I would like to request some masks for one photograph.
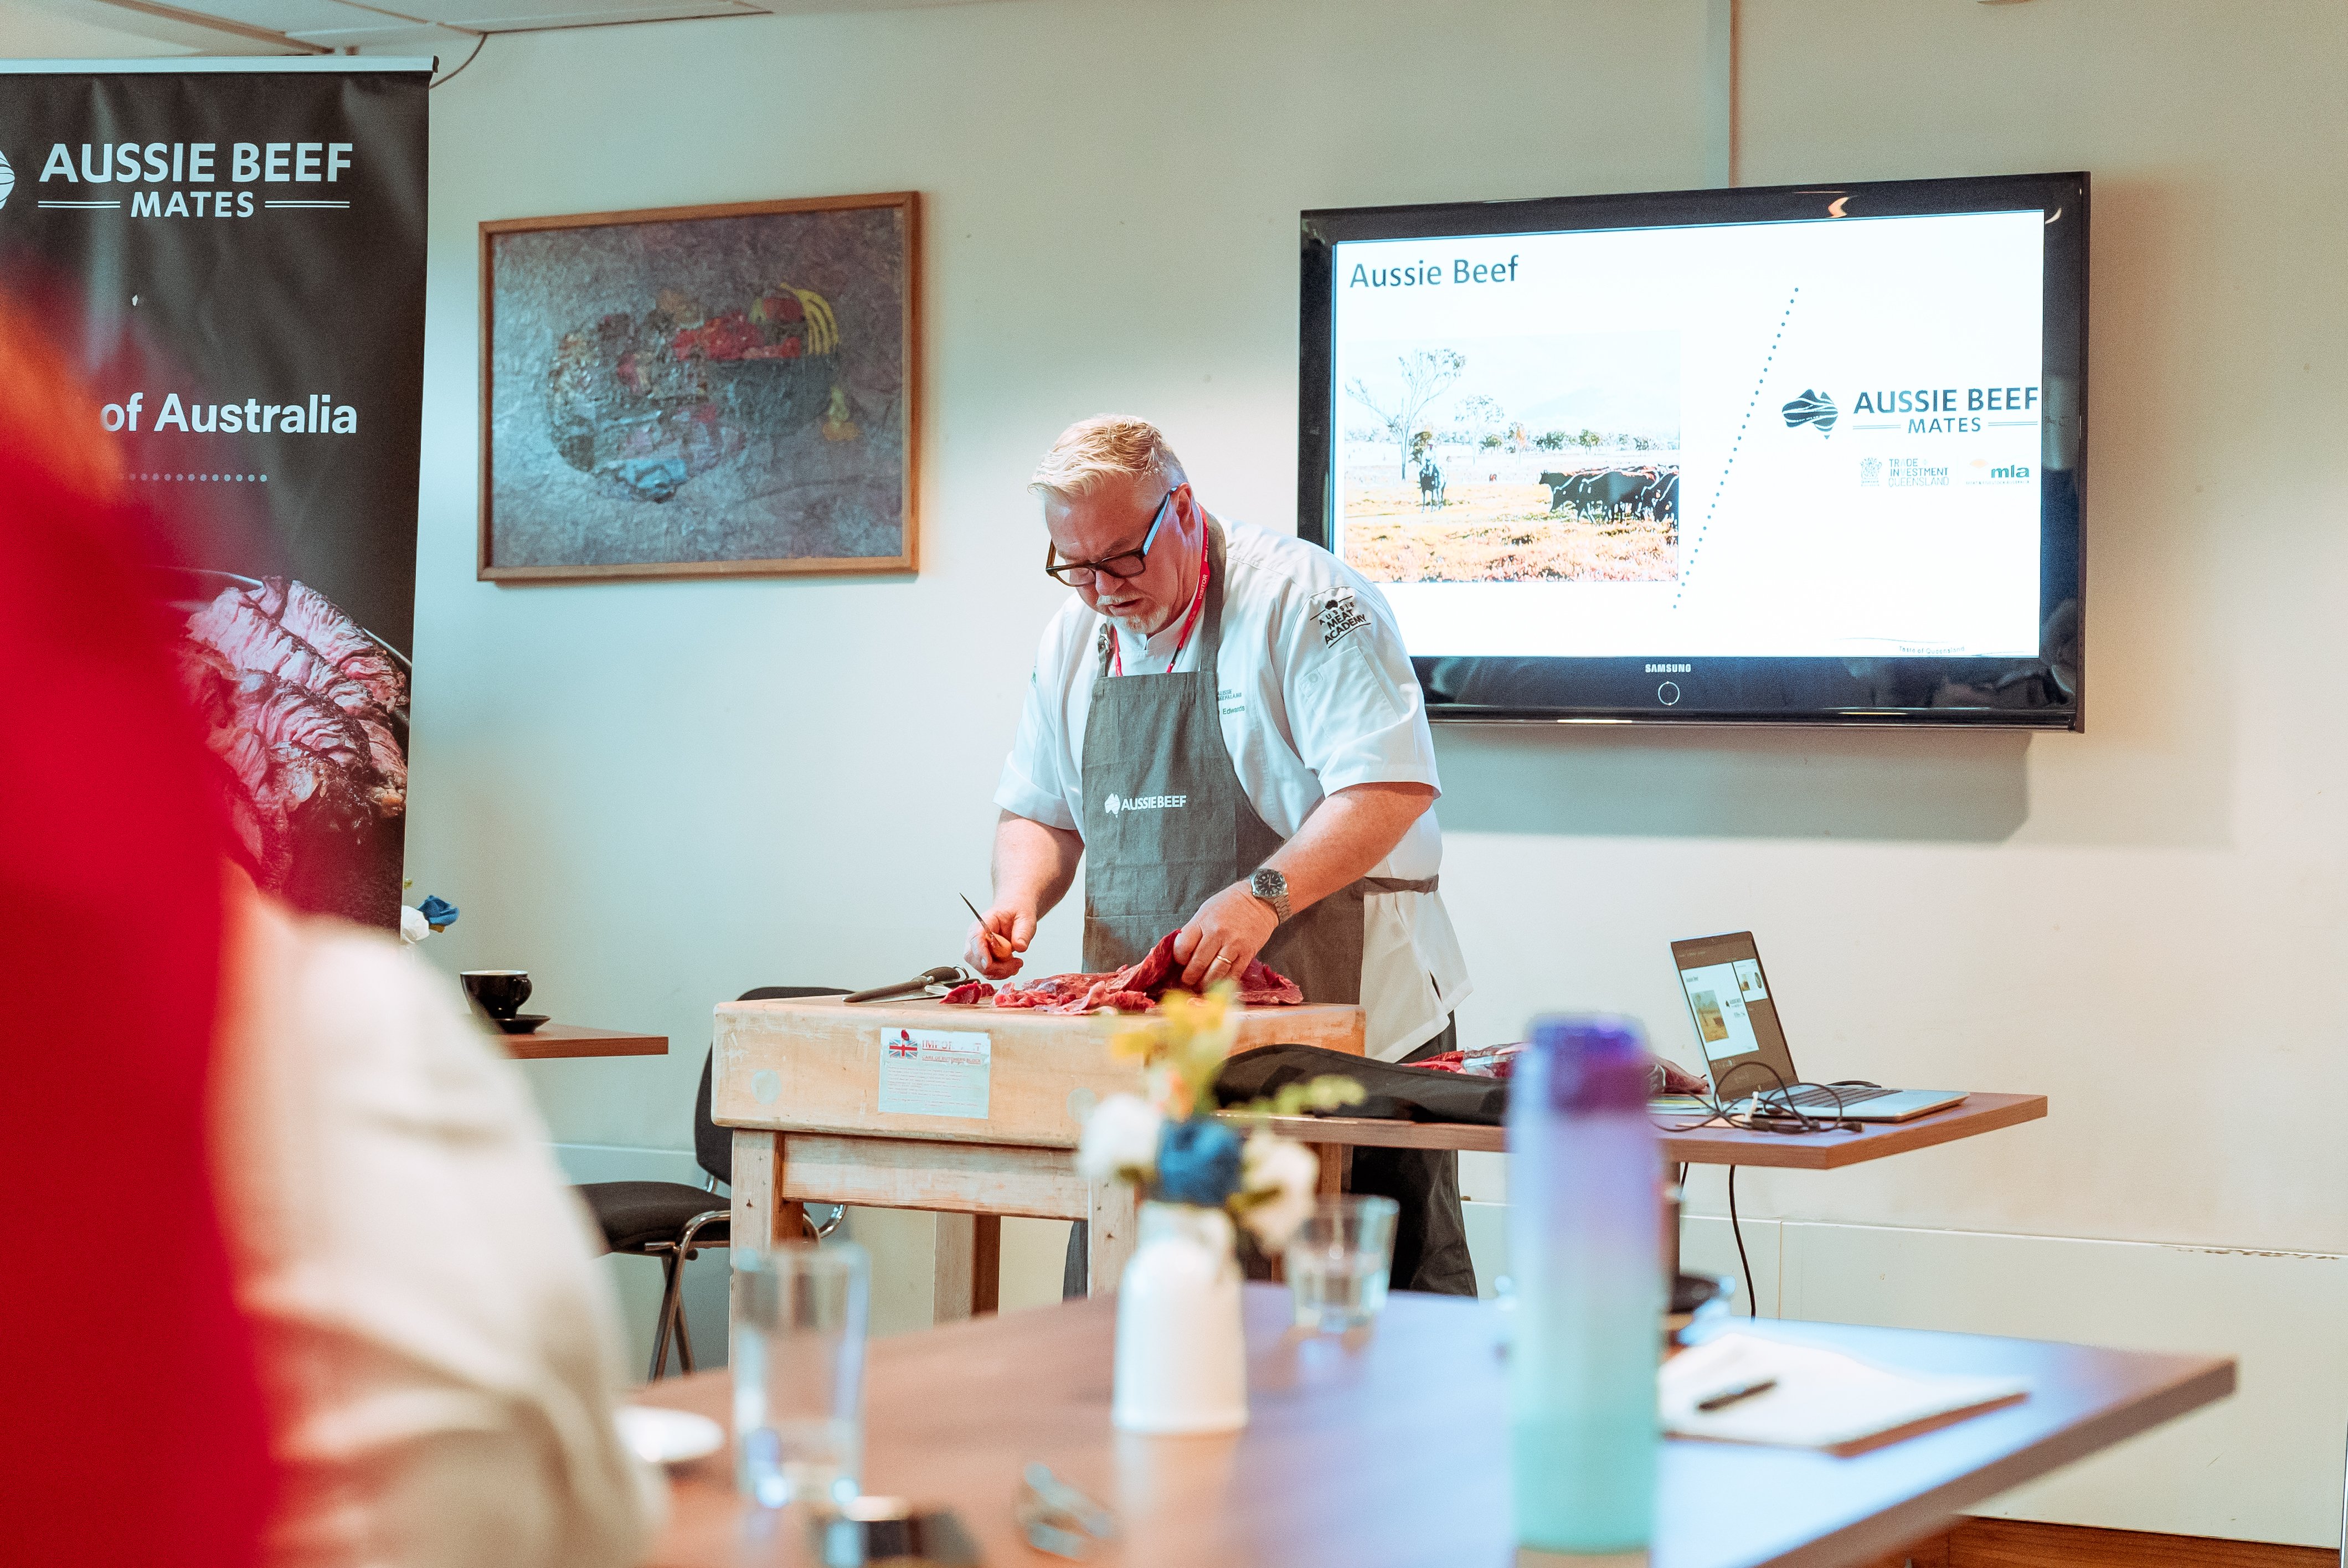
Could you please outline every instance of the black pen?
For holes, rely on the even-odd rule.
[[[1774,1389],[1777,1383],[1777,1378],[1770,1376],[1723,1390],[1696,1402],[1694,1409],[1699,1412],[1713,1413]]]

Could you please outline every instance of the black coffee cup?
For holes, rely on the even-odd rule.
[[[510,1020],[531,995],[532,987],[528,972],[520,970],[464,971],[459,978],[469,997],[494,1019]]]

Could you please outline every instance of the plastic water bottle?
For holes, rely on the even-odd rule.
[[[1651,1535],[1659,1444],[1657,1379],[1662,1328],[1659,1143],[1647,1115],[1648,1063],[1640,1026],[1628,1018],[1597,1015],[1540,1018],[1513,1072],[1509,1116],[1509,1240],[1515,1296],[1509,1378],[1513,1518],[1521,1559],[1546,1553],[1641,1562]]]

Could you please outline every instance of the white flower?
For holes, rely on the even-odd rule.
[[[410,907],[402,907],[400,913],[400,935],[405,943],[411,945],[420,942],[432,934],[430,927],[419,909]]]
[[[1121,1093],[1109,1096],[1097,1105],[1085,1122],[1076,1157],[1077,1171],[1089,1183],[1102,1183],[1119,1178],[1147,1182],[1153,1174],[1164,1118],[1159,1111],[1133,1094]]]
[[[1241,1195],[1245,1202],[1239,1216],[1267,1251],[1276,1253],[1282,1249],[1298,1225],[1313,1210],[1317,1200],[1318,1156],[1300,1143],[1257,1131],[1250,1135],[1242,1149]]]

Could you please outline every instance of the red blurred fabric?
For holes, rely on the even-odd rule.
[[[95,417],[15,315],[0,304],[0,1192],[16,1239],[0,1279],[0,1479],[9,1503],[0,1559],[67,1568],[240,1568],[257,1560],[270,1477],[251,1336],[238,1313],[206,1163],[206,1074],[221,961],[222,864],[199,736],[172,681],[163,615],[148,600],[139,529],[98,494],[109,487]]]

